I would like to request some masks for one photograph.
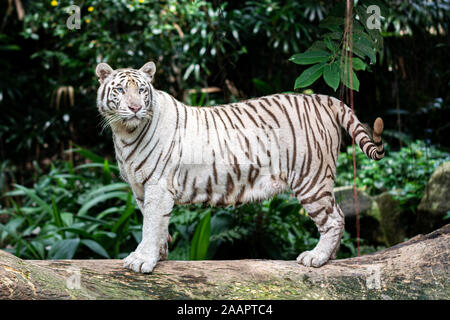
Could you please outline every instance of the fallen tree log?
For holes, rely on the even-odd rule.
[[[449,272],[449,242],[450,224],[427,235],[420,235],[393,247],[358,258],[335,260],[320,268],[308,268],[291,261],[255,260],[205,261],[166,261],[159,263],[152,274],[139,274],[123,269],[121,260],[22,260],[10,254],[0,250],[0,300],[5,299],[446,299],[450,299]]]

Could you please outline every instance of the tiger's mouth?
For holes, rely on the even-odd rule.
[[[144,117],[142,115],[138,114],[134,114],[132,115],[131,115],[127,117],[123,118],[124,123],[125,122],[130,121],[141,121]]]
[[[143,111],[145,110],[141,110],[141,111],[134,113],[123,114],[120,116],[121,124],[127,127],[134,127],[140,125],[143,121],[150,120],[151,118],[152,113],[146,112]]]
[[[122,124],[129,125],[135,125],[139,124],[142,120],[142,119],[135,116],[132,117],[127,119],[126,119],[122,121],[124,123]]]

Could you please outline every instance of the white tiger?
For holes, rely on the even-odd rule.
[[[368,157],[379,161],[385,155],[380,136],[384,126],[380,117],[375,121],[373,139],[349,108],[335,98],[323,95],[278,94],[225,105],[210,107],[196,107],[184,105],[165,92],[155,89],[152,84],[156,68],[154,62],[149,62],[139,69],[113,69],[105,63],[100,63],[95,70],[100,82],[97,99],[98,109],[112,130],[116,156],[122,177],[130,184],[144,218],[141,243],[124,261],[124,266],[137,272],[151,273],[158,261],[166,258],[169,220],[174,204],[205,203],[213,205],[233,205],[267,198],[290,189],[316,224],[321,234],[319,243],[313,250],[302,252],[296,260],[306,266],[320,267],[336,255],[344,228],[344,216],[334,197],[333,188],[337,160],[341,139],[341,126],[354,136],[356,142]]]

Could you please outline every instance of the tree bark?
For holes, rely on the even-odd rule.
[[[427,235],[420,235],[393,247],[357,258],[331,261],[321,268],[308,268],[291,261],[257,260],[202,261],[164,261],[159,263],[152,274],[138,274],[122,268],[121,260],[22,260],[4,251],[0,251],[0,300],[5,299],[450,299],[449,262],[449,242],[450,224]]]

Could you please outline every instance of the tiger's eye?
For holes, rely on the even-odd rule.
[[[121,87],[117,87],[116,90],[121,94],[125,93],[124,92],[123,88]]]
[[[139,89],[139,94],[142,94],[145,90],[146,89],[142,87],[140,88]]]

